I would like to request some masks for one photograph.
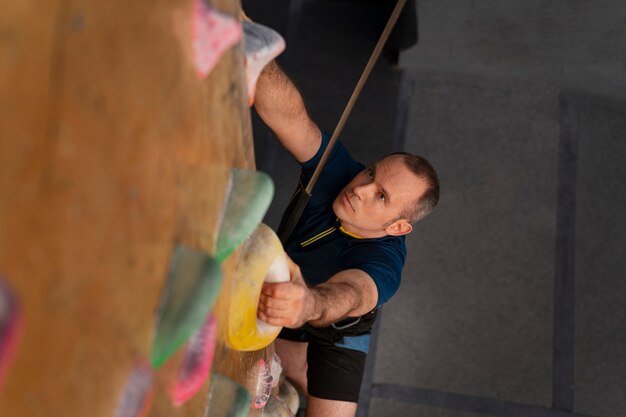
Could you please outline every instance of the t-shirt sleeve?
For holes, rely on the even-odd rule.
[[[384,304],[396,293],[399,288],[401,280],[401,275],[406,256],[406,252],[403,245],[387,244],[387,245],[370,248],[369,250],[357,250],[351,251],[350,268],[359,269],[367,273],[373,280],[377,288],[378,294],[377,306]]]

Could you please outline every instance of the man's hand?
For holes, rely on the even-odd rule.
[[[269,324],[277,326],[282,326],[290,328],[298,328],[308,321],[314,319],[313,315],[314,307],[314,298],[311,289],[308,288],[302,276],[300,269],[291,259],[287,258],[289,266],[290,278],[290,282],[278,283],[264,283],[260,298],[258,312],[258,318]]]
[[[280,283],[264,283],[261,293],[258,311],[258,318],[269,324],[291,328],[298,328],[307,322],[315,327],[326,327],[337,321],[349,317],[357,317],[365,314],[375,308],[378,296],[377,289],[374,282],[370,276],[362,270],[352,269],[339,272],[326,282],[310,288],[306,284],[303,278],[299,267],[288,258],[290,277],[290,282]]]

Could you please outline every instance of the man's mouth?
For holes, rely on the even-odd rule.
[[[351,203],[351,202],[346,192],[343,196],[344,200],[344,204],[348,207],[354,212],[355,210]]]

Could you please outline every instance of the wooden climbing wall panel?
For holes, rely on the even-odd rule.
[[[22,305],[24,323],[21,343],[0,395],[0,415],[16,417],[55,415],[104,417],[115,416],[122,389],[135,363],[149,356],[156,313],[174,245],[180,243],[209,252],[215,249],[215,231],[226,193],[227,172],[230,167],[254,168],[241,41],[228,50],[204,80],[194,71],[191,34],[192,0],[110,0],[97,2],[82,0],[31,1],[0,0],[0,274],[14,289]],[[206,389],[185,406],[174,409],[166,393],[179,360],[179,354],[157,373],[150,416],[203,416],[206,400]],[[246,367],[265,352],[238,354],[219,347],[216,368],[241,380]],[[235,17],[239,6],[235,0],[215,0],[213,6]],[[230,277],[233,261],[224,263],[225,278]]]

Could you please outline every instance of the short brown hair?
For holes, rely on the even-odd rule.
[[[395,152],[387,156],[397,155],[401,155],[405,164],[410,170],[414,174],[418,177],[424,179],[427,183],[427,189],[415,202],[407,207],[401,214],[399,218],[403,218],[411,223],[415,223],[428,215],[435,207],[438,203],[440,190],[438,177],[436,172],[432,165],[423,157],[404,152]]]

